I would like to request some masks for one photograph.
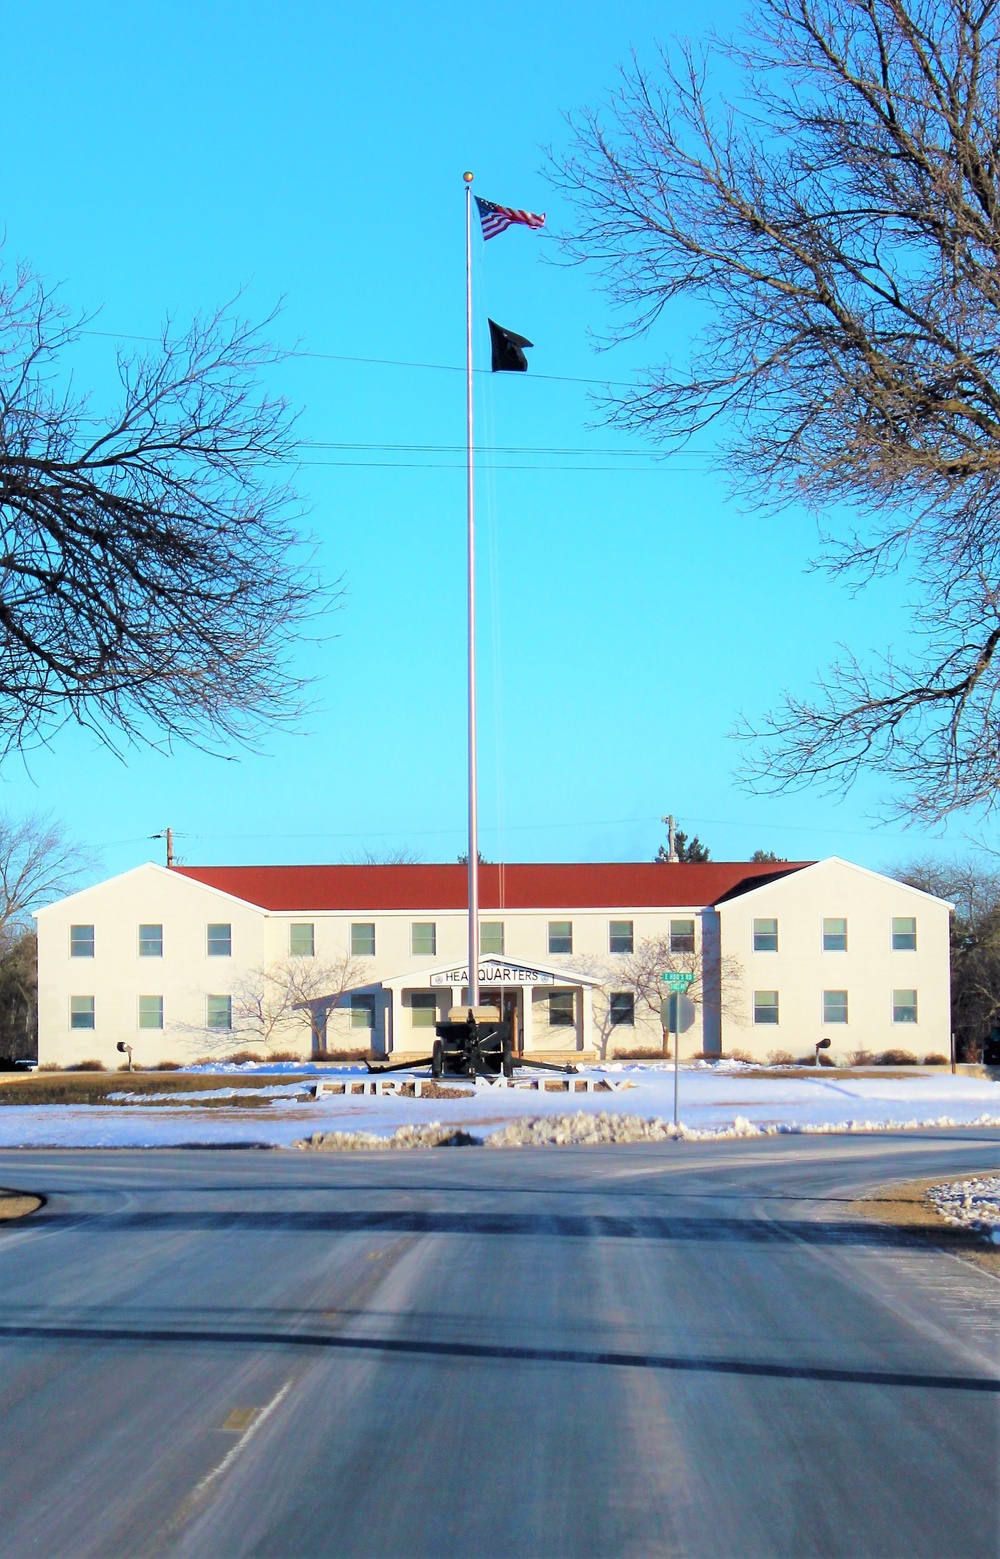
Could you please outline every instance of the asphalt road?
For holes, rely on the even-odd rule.
[[[242,1152],[0,1152],[0,1184],[43,1192],[50,1202],[30,1223],[0,1229],[0,1555],[123,1556],[574,1556],[974,1556],[1000,1554],[1000,1283],[974,1268],[851,1220],[853,1192],[888,1180],[1000,1166],[1000,1135],[966,1133],[511,1152],[470,1149],[370,1156]]]

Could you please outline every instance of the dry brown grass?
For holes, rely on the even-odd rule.
[[[8,1221],[22,1218],[36,1211],[42,1204],[42,1198],[32,1194],[0,1189],[0,1221]]]
[[[208,1075],[165,1073],[104,1074],[61,1072],[32,1075],[0,1082],[0,1105],[80,1104],[104,1104],[109,1093],[127,1092],[152,1098],[205,1090],[231,1088],[234,1084],[233,1074],[212,1074]],[[238,1084],[242,1091],[274,1085],[278,1082],[293,1083],[299,1080],[288,1074],[256,1073],[239,1077]]]
[[[316,1062],[341,1063],[358,1063],[366,1061],[376,1062],[385,1060],[385,1057],[377,1056],[370,1048],[361,1049],[325,1050],[317,1051],[310,1059]]]
[[[963,1169],[959,1174],[943,1179],[940,1174],[929,1178],[887,1185],[875,1192],[852,1203],[849,1210],[851,1216],[868,1218],[889,1226],[905,1229],[930,1247],[949,1252],[971,1262],[996,1277],[1000,1277],[1000,1249],[986,1244],[979,1232],[949,1224],[926,1199],[925,1193],[933,1187],[957,1179],[971,1179],[981,1175],[996,1175],[997,1169],[994,1163],[981,1170]]]

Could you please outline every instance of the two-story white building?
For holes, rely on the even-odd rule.
[[[762,1060],[779,1051],[801,1057],[828,1036],[835,1056],[890,1049],[948,1054],[950,1029],[949,904],[850,862],[832,858],[814,863],[484,864],[481,869],[481,987],[511,1021],[522,1052],[604,1054],[659,1049],[662,1039],[656,975],[665,968],[688,969],[697,976],[682,1055],[742,1052]],[[400,1057],[429,1053],[436,1018],[467,1000],[465,870],[461,865],[162,867],[150,862],[39,910],[39,1060],[66,1065],[92,1059],[119,1064],[118,1042],[131,1044],[137,1066],[241,1049],[309,1053],[369,1048]]]

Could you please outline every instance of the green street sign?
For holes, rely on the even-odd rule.
[[[683,992],[688,990],[695,980],[695,974],[688,972],[667,971],[661,975],[661,979],[667,986],[669,990]]]

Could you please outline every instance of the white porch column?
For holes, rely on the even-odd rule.
[[[533,1046],[532,1027],[532,1019],[533,997],[534,987],[526,983],[522,988],[522,1043],[523,1051],[527,1052]]]
[[[581,987],[582,999],[582,1048],[593,1046],[594,1015],[593,1006],[593,988],[587,985]]]

